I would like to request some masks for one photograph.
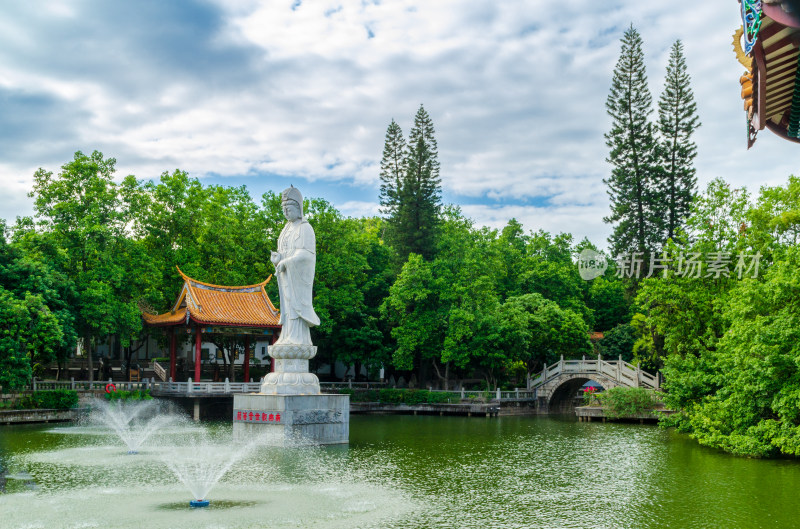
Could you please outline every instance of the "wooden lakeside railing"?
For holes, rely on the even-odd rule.
[[[563,355],[559,362],[544,367],[541,373],[530,381],[529,388],[534,389],[540,387],[554,378],[563,374],[570,374],[603,375],[614,380],[621,385],[632,387],[643,387],[651,389],[660,389],[660,378],[658,374],[652,375],[640,369],[639,367],[619,359],[614,361],[605,361],[598,355],[597,359],[590,359],[564,360]]]

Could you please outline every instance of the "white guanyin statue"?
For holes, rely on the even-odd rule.
[[[295,344],[312,345],[309,328],[318,325],[320,321],[312,306],[312,289],[315,272],[316,253],[315,232],[303,215],[301,194],[297,188],[291,187],[282,192],[282,208],[287,221],[278,239],[278,251],[271,254],[271,260],[275,267],[279,291],[282,332],[276,344]]]
[[[265,394],[291,395],[320,393],[318,377],[308,372],[308,360],[317,354],[311,340],[309,328],[319,325],[320,321],[312,306],[312,291],[316,260],[316,247],[314,230],[303,215],[303,198],[298,188],[290,187],[282,192],[282,208],[287,221],[279,237],[277,251],[271,253],[271,260],[275,267],[279,290],[281,334],[275,344],[269,347],[269,353],[275,363],[275,370],[264,378],[261,392]]]

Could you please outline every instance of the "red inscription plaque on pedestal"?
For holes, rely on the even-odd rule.
[[[259,412],[251,410],[234,410],[234,422],[262,423],[273,424],[281,424],[281,413],[275,413]]]

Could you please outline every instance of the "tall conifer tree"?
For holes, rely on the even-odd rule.
[[[673,238],[677,230],[688,215],[697,183],[693,161],[697,153],[696,145],[690,138],[700,124],[684,56],[682,43],[679,39],[672,46],[666,77],[664,90],[659,99],[658,110],[659,118],[658,125],[661,135],[661,166],[663,170],[660,193],[666,208],[664,238]]]
[[[381,166],[380,178],[381,182],[380,191],[380,203],[383,213],[391,217],[395,215],[399,206],[400,190],[407,171],[407,157],[406,144],[400,126],[393,119],[387,129]]]
[[[612,118],[612,128],[605,136],[610,152],[607,161],[613,165],[611,176],[605,180],[611,201],[611,214],[603,220],[608,223],[615,223],[613,232],[609,239],[613,252],[619,255],[633,251],[647,254],[661,243],[662,215],[655,191],[659,170],[657,163],[657,141],[654,135],[654,125],[647,119],[652,111],[652,100],[648,87],[641,38],[637,30],[632,26],[623,35],[620,56],[614,71],[611,88],[606,104],[607,112]]]
[[[381,204],[388,215],[386,237],[395,248],[403,263],[411,252],[429,259],[434,256],[441,201],[441,183],[439,175],[438,148],[432,121],[422,104],[416,115],[402,164],[396,157],[402,137],[399,126],[393,121],[388,130],[381,167]]]

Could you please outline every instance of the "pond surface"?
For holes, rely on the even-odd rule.
[[[137,455],[128,455],[120,443],[101,430],[85,426],[0,426],[0,528],[228,527],[563,528],[787,528],[800,526],[797,507],[800,494],[800,462],[792,460],[760,460],[737,458],[699,446],[684,435],[650,425],[578,422],[572,417],[511,417],[487,418],[404,416],[351,416],[351,444],[346,447],[277,449],[260,447],[236,463],[209,494],[212,509],[188,510],[189,493],[162,461],[178,450],[191,451],[193,431],[165,431]],[[240,449],[230,440],[230,425],[209,425],[221,452]]]

